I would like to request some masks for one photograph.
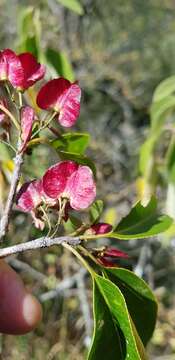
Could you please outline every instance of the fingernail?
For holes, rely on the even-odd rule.
[[[29,294],[28,294],[24,297],[23,304],[23,315],[26,322],[29,326],[29,327],[33,327],[41,320],[42,314],[41,307],[40,305],[33,295]]]

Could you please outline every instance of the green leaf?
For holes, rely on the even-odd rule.
[[[154,132],[161,131],[162,127],[163,126],[168,114],[175,108],[175,96],[171,95],[165,98],[164,98],[158,102],[156,102],[152,104],[150,114],[151,112],[151,130],[152,134]]]
[[[68,220],[64,222],[64,226],[66,233],[70,234],[71,233],[78,229],[82,224],[82,221],[77,217],[71,214],[69,214],[69,216]]]
[[[140,152],[139,167],[141,174],[145,176],[146,179],[150,171],[147,169],[151,168],[153,160],[153,154],[156,142],[157,142],[158,138],[158,136],[154,134],[155,135],[151,135],[150,133],[150,135],[141,147]]]
[[[175,181],[175,141],[173,140],[169,145],[169,146],[166,158],[166,165],[168,177],[169,181],[174,183]]]
[[[103,211],[103,209],[104,205],[102,200],[96,200],[91,206],[89,211],[90,217],[90,222],[93,224],[99,221],[100,218]]]
[[[105,272],[110,280],[118,286],[124,297],[127,305],[128,310],[135,325],[138,333],[144,345],[149,341],[151,337],[155,327],[157,314],[157,303],[155,298],[152,292],[147,284],[143,280],[138,277],[132,272],[126,269],[118,268],[116,269],[105,269]]]
[[[20,13],[19,18],[18,32],[19,34],[19,43],[18,47],[20,52],[30,52],[39,59],[42,60],[40,59],[41,51],[40,45],[41,33],[41,28],[40,13],[39,9],[35,9],[34,7],[30,6],[26,7],[23,7]]]
[[[7,161],[11,159],[10,151],[8,147],[4,144],[1,142],[0,143],[0,161]]]
[[[157,102],[160,101],[170,95],[175,92],[175,76],[171,76],[160,83],[157,87],[154,93],[153,98],[153,102]]]
[[[95,177],[96,175],[96,169],[94,164],[92,160],[89,158],[83,155],[69,152],[61,151],[57,150],[57,151],[59,155],[62,160],[71,160],[76,162],[82,165],[85,165],[90,167]]]
[[[172,219],[168,216],[160,214],[157,209],[157,204],[156,200],[153,196],[147,206],[143,206],[140,201],[132,208],[130,212],[126,217],[122,219],[115,229],[113,233],[108,234],[108,237],[122,239],[136,239],[150,237],[161,233],[165,231],[169,228],[172,223]]]
[[[68,59],[66,54],[62,52],[55,50],[52,48],[47,48],[46,53],[45,53],[47,64],[48,62],[50,66],[51,65],[58,75],[63,77],[67,79],[72,82],[75,81],[75,78],[73,69],[71,64]]]
[[[33,36],[27,37],[23,43],[23,51],[29,52],[31,53],[37,58],[39,57],[38,48],[37,40],[35,35]]]
[[[79,15],[83,15],[84,13],[83,7],[82,7],[81,3],[77,0],[58,0],[56,1],[62,4],[62,5],[78,14]]]
[[[56,149],[63,150],[67,152],[79,154],[83,155],[89,143],[90,137],[90,135],[86,133],[65,133],[67,134],[63,134],[62,137],[51,142],[51,145]]]
[[[94,323],[94,331],[91,348],[88,356],[88,360],[95,360],[99,359],[102,360],[106,360],[106,356],[110,360],[119,359],[117,360],[123,359],[122,354],[121,342],[119,330],[115,325],[112,318],[104,299],[99,290],[95,281],[93,281],[93,301]]]
[[[110,281],[98,275],[94,275],[94,309],[95,325],[92,346],[89,355],[88,360],[94,360],[98,359],[102,360],[106,360],[106,356],[110,360],[115,360],[113,359],[122,360],[126,359],[135,360],[147,360],[143,345],[140,340],[135,328],[133,326],[126,304],[124,297],[118,287]]]

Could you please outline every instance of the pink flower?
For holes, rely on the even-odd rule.
[[[44,65],[40,65],[32,54],[28,53],[24,53],[17,56],[11,49],[6,49],[0,52],[0,81],[8,80],[12,85],[14,87],[21,91],[23,91],[27,89],[43,77],[45,73],[45,69]]]
[[[23,151],[26,149],[28,141],[29,141],[32,133],[32,128],[35,116],[34,109],[29,106],[24,106],[21,110],[21,131],[22,129],[21,138],[22,140],[21,151]]]
[[[56,204],[56,200],[53,199],[49,197],[44,193],[42,184],[42,180],[32,180],[34,181],[27,182],[23,184],[19,191],[17,195],[16,201],[17,207],[21,210],[25,212],[30,212],[34,210],[38,207],[43,203],[47,204],[48,206],[52,207]]]
[[[69,127],[73,126],[77,119],[79,115],[80,111],[80,106],[81,90],[77,83],[72,83],[67,80],[63,78],[59,78],[51,80],[44,85],[40,90],[37,97],[37,105],[41,108],[45,110],[52,110],[56,111],[59,115],[58,116],[58,120],[61,125],[65,127]]]
[[[38,63],[35,57],[30,53],[23,53],[18,55],[19,60],[20,60],[23,71],[23,78],[21,82],[18,86],[19,89],[24,90],[28,88],[34,84],[36,82],[44,77],[45,73],[45,66]]]
[[[23,79],[23,70],[21,64],[21,63],[18,57],[13,51],[9,49],[6,49],[0,52],[0,79],[1,81],[8,80],[11,82],[14,87],[16,87],[18,86],[18,82],[21,82]]]
[[[93,253],[93,254],[96,258],[99,263],[103,266],[108,267],[116,267],[116,259],[119,258],[127,258],[129,257],[128,254],[117,249],[116,248],[108,247],[101,251],[95,250]]]
[[[47,204],[49,206],[53,206],[57,203],[52,199],[51,199],[44,194],[42,186],[42,181],[40,180],[33,180],[33,181],[23,184],[17,195],[16,201],[17,207],[21,210],[25,212],[29,212],[31,215],[33,219],[35,225],[37,229],[43,230],[45,225],[45,221],[44,221],[42,216],[43,216],[42,212],[39,210],[39,206],[43,203]]]
[[[96,195],[96,188],[91,169],[89,167],[80,165],[72,161],[62,161],[48,169],[43,177],[43,189],[46,194],[50,197],[55,199],[60,197],[64,197],[69,199],[71,207],[76,210],[80,210],[89,207],[94,200]]]
[[[16,202],[19,209],[25,212],[30,212],[35,209],[41,204],[42,200],[42,182],[39,180],[33,180],[33,181],[23,184],[17,195]]]
[[[112,225],[105,223],[99,223],[92,225],[87,231],[86,229],[86,234],[92,234],[96,235],[101,234],[106,234],[112,231]]]

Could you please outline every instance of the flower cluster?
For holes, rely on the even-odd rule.
[[[88,208],[94,200],[96,195],[96,188],[91,169],[89,167],[80,165],[72,161],[62,161],[49,168],[40,180],[36,180],[23,184],[17,195],[17,207],[25,212],[30,212],[34,219],[36,227],[43,227],[42,223],[38,221],[39,215],[38,211],[41,205],[45,205],[52,208],[63,203],[64,199],[73,210],[82,210]],[[42,213],[40,217],[42,219]]]
[[[45,66],[40,64],[33,55],[27,52],[18,55],[10,49],[6,49],[0,52],[0,83],[7,90],[12,102],[19,109],[17,120],[8,107],[8,103],[5,98],[0,99],[0,125],[4,131],[5,128],[7,139],[10,139],[10,130],[12,120],[18,131],[18,146],[17,153],[23,156],[31,139],[32,139],[43,129],[47,128],[51,121],[56,119],[61,126],[68,128],[74,125],[80,113],[80,106],[81,90],[77,82],[73,83],[61,77],[46,82],[40,89],[36,97],[36,104],[40,108],[50,113],[40,121],[39,117],[31,106],[22,104],[22,94],[26,91],[38,81],[43,79],[46,71]],[[79,211],[86,209],[92,204],[96,196],[96,187],[92,171],[88,166],[80,164],[70,160],[58,162],[47,170],[41,179],[35,179],[23,184],[17,194],[16,199],[17,208],[25,212],[30,213],[37,228],[43,230],[47,222],[50,231],[53,227],[50,220],[50,214],[57,214],[57,222],[54,226],[52,237],[56,232],[58,227],[62,220],[67,221],[70,215],[70,210]],[[129,256],[118,249],[105,247],[102,249],[94,249],[91,251],[92,255],[100,265],[110,267],[115,266],[116,258],[121,257],[126,258]],[[112,225],[100,222],[93,224],[85,224],[80,222],[80,227],[75,230],[82,235],[82,228],[84,238],[96,235],[104,235],[112,231]],[[36,130],[33,132],[35,120],[37,121]],[[15,103],[15,97],[18,98],[18,103]]]
[[[24,91],[34,84],[38,80],[42,79],[45,73],[45,66],[38,63],[33,55],[29,53],[23,53],[17,56],[11,49],[6,49],[0,52],[0,81],[9,81],[13,87],[20,91]]]
[[[38,105],[41,109],[54,111],[54,115],[58,114],[58,122],[64,127],[70,127],[74,125],[80,113],[80,107],[81,89],[77,83],[73,83],[63,78],[59,78],[48,81],[40,90],[36,100]],[[33,55],[29,53],[23,53],[18,55],[10,49],[6,49],[0,52],[0,81],[6,82],[8,81],[18,92],[23,92],[33,85],[39,80],[43,78],[46,70],[44,65],[39,64]]]

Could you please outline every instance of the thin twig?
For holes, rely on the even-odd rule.
[[[13,255],[11,258],[10,256],[7,260],[8,263],[17,270],[24,272],[25,272],[29,273],[31,277],[32,277],[38,281],[42,283],[46,281],[47,281],[48,277],[42,273],[35,269],[33,267],[26,263],[20,260],[13,258]]]
[[[20,130],[20,126],[16,119],[13,115],[6,107],[1,104],[0,105],[0,110],[3,112],[10,118],[17,129]]]
[[[139,256],[138,261],[134,269],[134,272],[137,276],[142,277],[147,263],[147,261],[149,257],[150,250],[150,246],[149,242],[146,242],[143,246],[140,252]]]
[[[58,284],[55,288],[40,295],[39,298],[40,301],[43,302],[50,300],[58,296],[60,293],[65,292],[65,290],[72,288],[74,284],[75,284],[78,279],[79,275],[79,271],[78,273],[76,273],[70,277],[68,277],[60,282]],[[86,269],[82,268],[81,270],[84,275],[87,273]]]
[[[10,218],[11,210],[12,210],[13,202],[18,184],[20,176],[21,170],[21,166],[23,162],[23,155],[24,154],[21,153],[17,154],[14,161],[15,165],[14,171],[12,177],[10,189],[7,200],[3,216],[2,217],[0,223],[0,241],[4,237],[8,229],[9,222]]]
[[[53,238],[47,237],[43,237],[33,240],[23,243],[1,249],[0,250],[0,258],[2,258],[14,254],[36,249],[48,247],[55,245],[61,245],[68,244],[72,246],[75,246],[80,244],[81,240],[77,237],[61,236],[63,237],[57,237]]]

